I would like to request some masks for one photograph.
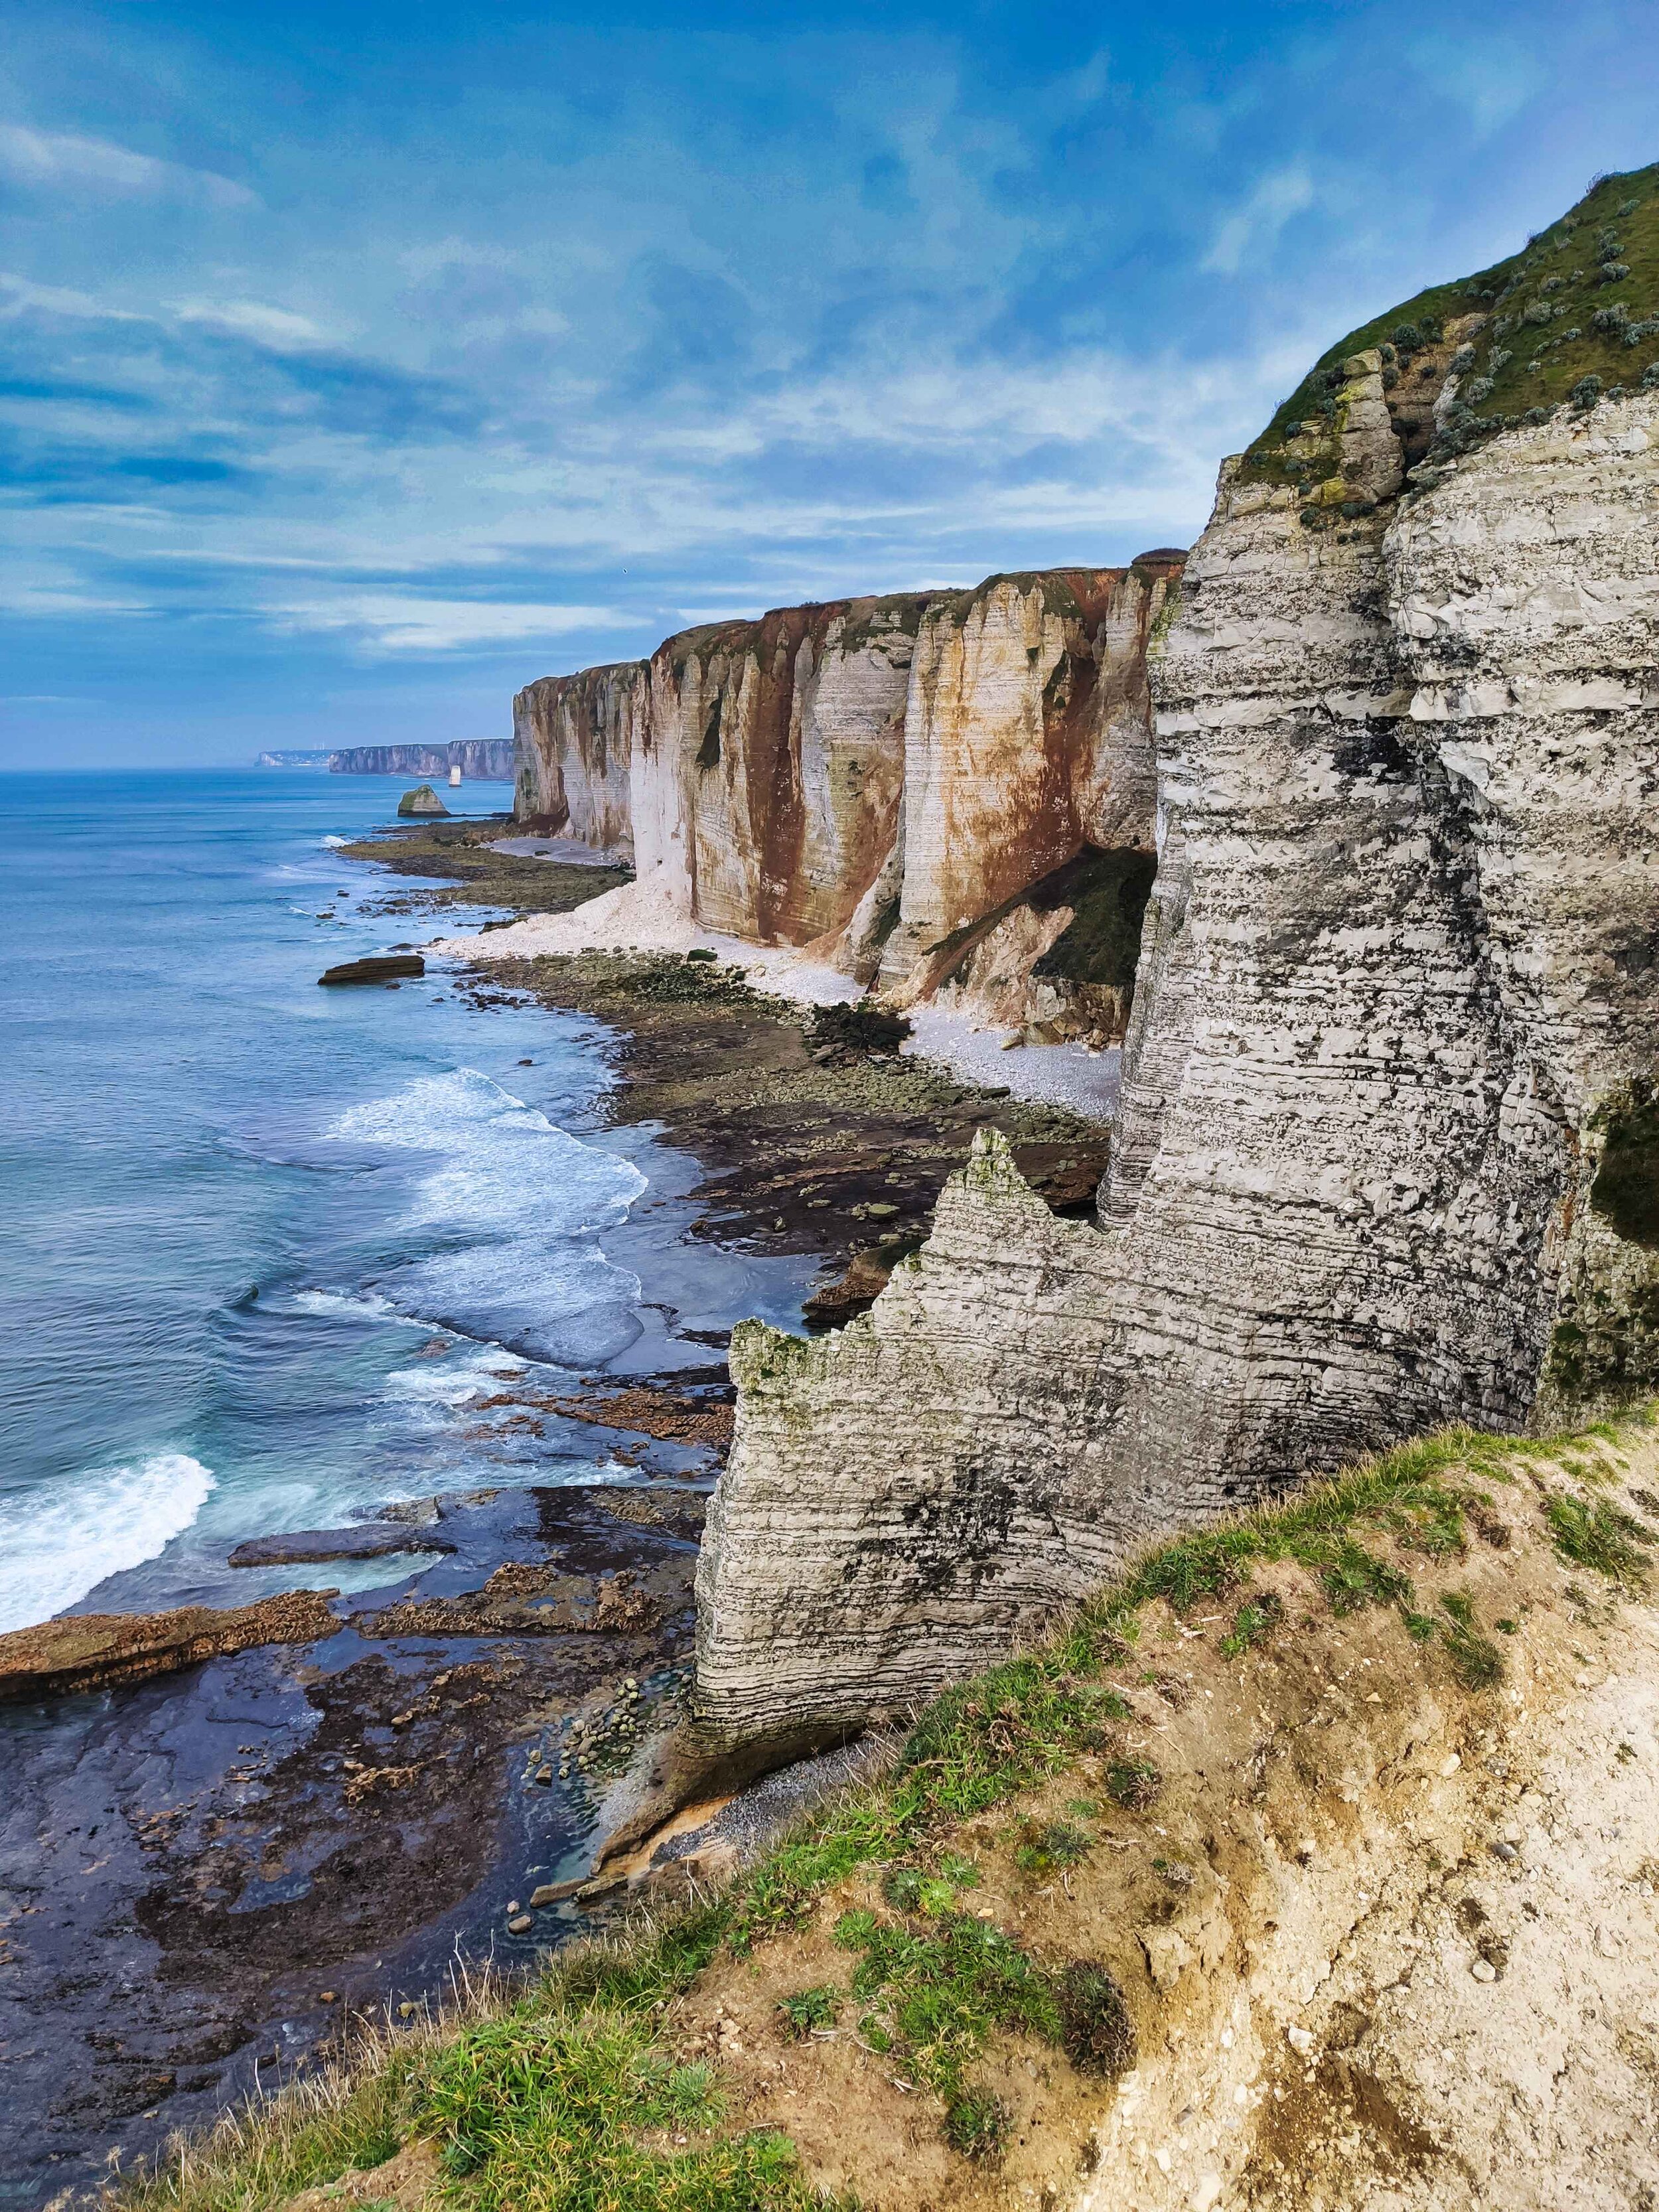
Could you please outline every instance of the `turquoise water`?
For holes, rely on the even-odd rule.
[[[390,1499],[509,1480],[589,1480],[616,1468],[589,1431],[569,1423],[532,1442],[495,1431],[481,1403],[515,1372],[566,1389],[583,1373],[715,1362],[685,1331],[722,1328],[746,1310],[786,1315],[799,1295],[799,1263],[725,1261],[684,1239],[694,1170],[638,1133],[604,1133],[596,1112],[610,1076],[595,1024],[533,1007],[475,1007],[440,967],[400,989],[319,990],[321,969],[355,954],[438,933],[430,919],[359,915],[398,881],[338,858],[329,844],[388,819],[400,787],[384,780],[255,770],[218,773],[6,776],[9,842],[0,886],[0,1629],[67,1610],[258,1595],[258,1575],[226,1576],[225,1552],[244,1535],[331,1524]],[[508,787],[473,785],[453,795],[469,814],[505,809]],[[312,1579],[351,1588],[353,1569],[335,1564]]]

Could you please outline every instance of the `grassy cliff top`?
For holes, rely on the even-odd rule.
[[[1568,1786],[1600,1807],[1644,1766],[1641,1684],[1659,1504],[1652,1409],[1612,1424],[1545,1441],[1452,1431],[1404,1446],[1292,1501],[1159,1546],[1082,1609],[1052,1644],[950,1692],[919,1719],[893,1775],[821,1808],[729,1887],[550,1959],[544,1977],[371,2039],[356,2067],[301,2081],[275,2102],[234,2115],[105,2201],[116,2212],[327,2212],[338,2199],[398,2212],[851,2212],[860,2196],[890,2212],[984,2212],[1069,2187],[1114,2104],[1114,2086],[1142,2053],[1139,2094],[1255,2115],[1236,2144],[1237,2208],[1275,2164],[1295,2179],[1336,2125],[1346,2068],[1327,2069],[1332,2105],[1298,2149],[1275,2100],[1316,2087],[1316,2035],[1355,2040],[1346,2001],[1323,2015],[1279,1997],[1302,2042],[1265,2050],[1257,2090],[1183,2075],[1182,2045],[1200,1980],[1226,2019],[1249,2009],[1218,1917],[1249,1941],[1249,1969],[1319,1986],[1334,1968],[1323,1948],[1307,1950],[1280,1893],[1298,1876],[1411,1896],[1386,1941],[1402,1959],[1449,1915],[1487,1941],[1475,1974],[1491,1984],[1507,1969],[1504,1929],[1462,1894],[1516,1858],[1505,1826],[1568,1738],[1583,1752]],[[1634,1688],[1597,1735],[1574,1698],[1616,1666]],[[1433,2153],[1397,2116],[1381,2152]],[[1561,1891],[1562,1942],[1578,1944],[1572,1887]],[[1143,2203],[1132,2159],[1111,2207]],[[1440,2078],[1437,2026],[1418,2058]],[[1214,2054],[1213,2019],[1192,2047]]]
[[[1436,444],[1448,455],[1569,400],[1588,401],[1608,391],[1659,380],[1659,164],[1600,179],[1572,209],[1530,240],[1521,252],[1475,275],[1427,289],[1350,332],[1325,351],[1246,453],[1245,479],[1295,483],[1299,472],[1285,443],[1307,424],[1334,423],[1344,361],[1370,348],[1382,350],[1390,410],[1403,410],[1414,398],[1431,400],[1448,369],[1459,374],[1461,410]],[[1431,391],[1413,392],[1431,377]]]

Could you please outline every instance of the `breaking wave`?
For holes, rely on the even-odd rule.
[[[614,1358],[640,1334],[638,1278],[607,1261],[596,1238],[605,1227],[619,1225],[647,1182],[634,1167],[568,1135],[489,1077],[465,1068],[417,1079],[396,1094],[350,1109],[326,1133],[332,1139],[431,1155],[431,1167],[416,1176],[403,1226],[428,1249],[379,1274],[372,1285],[402,1312],[560,1364],[578,1365]]]
[[[4,1504],[5,1531],[0,1551],[0,1632],[46,1621],[82,1599],[108,1577],[153,1559],[192,1524],[216,1481],[198,1460],[182,1452],[156,1455],[134,1465],[90,1472]]]

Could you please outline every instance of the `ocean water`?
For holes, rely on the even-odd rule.
[[[505,1430],[483,1403],[514,1376],[567,1389],[583,1375],[711,1364],[704,1338],[747,1311],[798,1313],[801,1263],[726,1259],[685,1238],[696,1169],[638,1132],[605,1133],[599,1110],[610,1074],[596,1025],[538,1008],[475,1007],[440,967],[400,988],[319,989],[324,966],[459,923],[359,913],[400,880],[340,859],[335,846],[390,818],[401,786],[389,780],[254,771],[5,776],[7,861],[0,877],[0,1630],[70,1611],[246,1598],[296,1582],[386,1583],[388,1564],[229,1574],[224,1555],[243,1536],[337,1523],[395,1498],[494,1483],[625,1478],[592,1431],[569,1423],[532,1442]],[[509,788],[475,784],[452,796],[471,815],[506,809]]]

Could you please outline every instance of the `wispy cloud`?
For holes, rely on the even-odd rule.
[[[1273,248],[1288,221],[1313,205],[1315,196],[1312,180],[1305,167],[1299,162],[1264,175],[1243,204],[1227,216],[1216,231],[1212,246],[1199,264],[1202,273],[1237,276],[1247,256],[1258,262]]]
[[[32,313],[73,319],[132,323],[147,321],[150,318],[118,306],[88,291],[58,285],[43,284],[15,273],[0,271],[0,313],[13,318]]]
[[[610,608],[579,605],[522,605],[367,595],[293,602],[268,609],[266,618],[280,627],[296,631],[353,633],[370,649],[385,653],[428,653],[509,642],[554,641],[574,632],[626,628],[631,617]]]
[[[302,349],[328,343],[327,335],[309,317],[285,308],[251,301],[232,301],[216,303],[193,300],[179,305],[174,311],[179,322],[234,332],[277,350]]]
[[[258,196],[246,187],[221,174],[144,155],[109,141],[64,131],[44,131],[15,122],[0,124],[0,170],[16,184],[44,190],[78,188],[108,195],[146,198],[176,197],[222,209],[257,207]]]

